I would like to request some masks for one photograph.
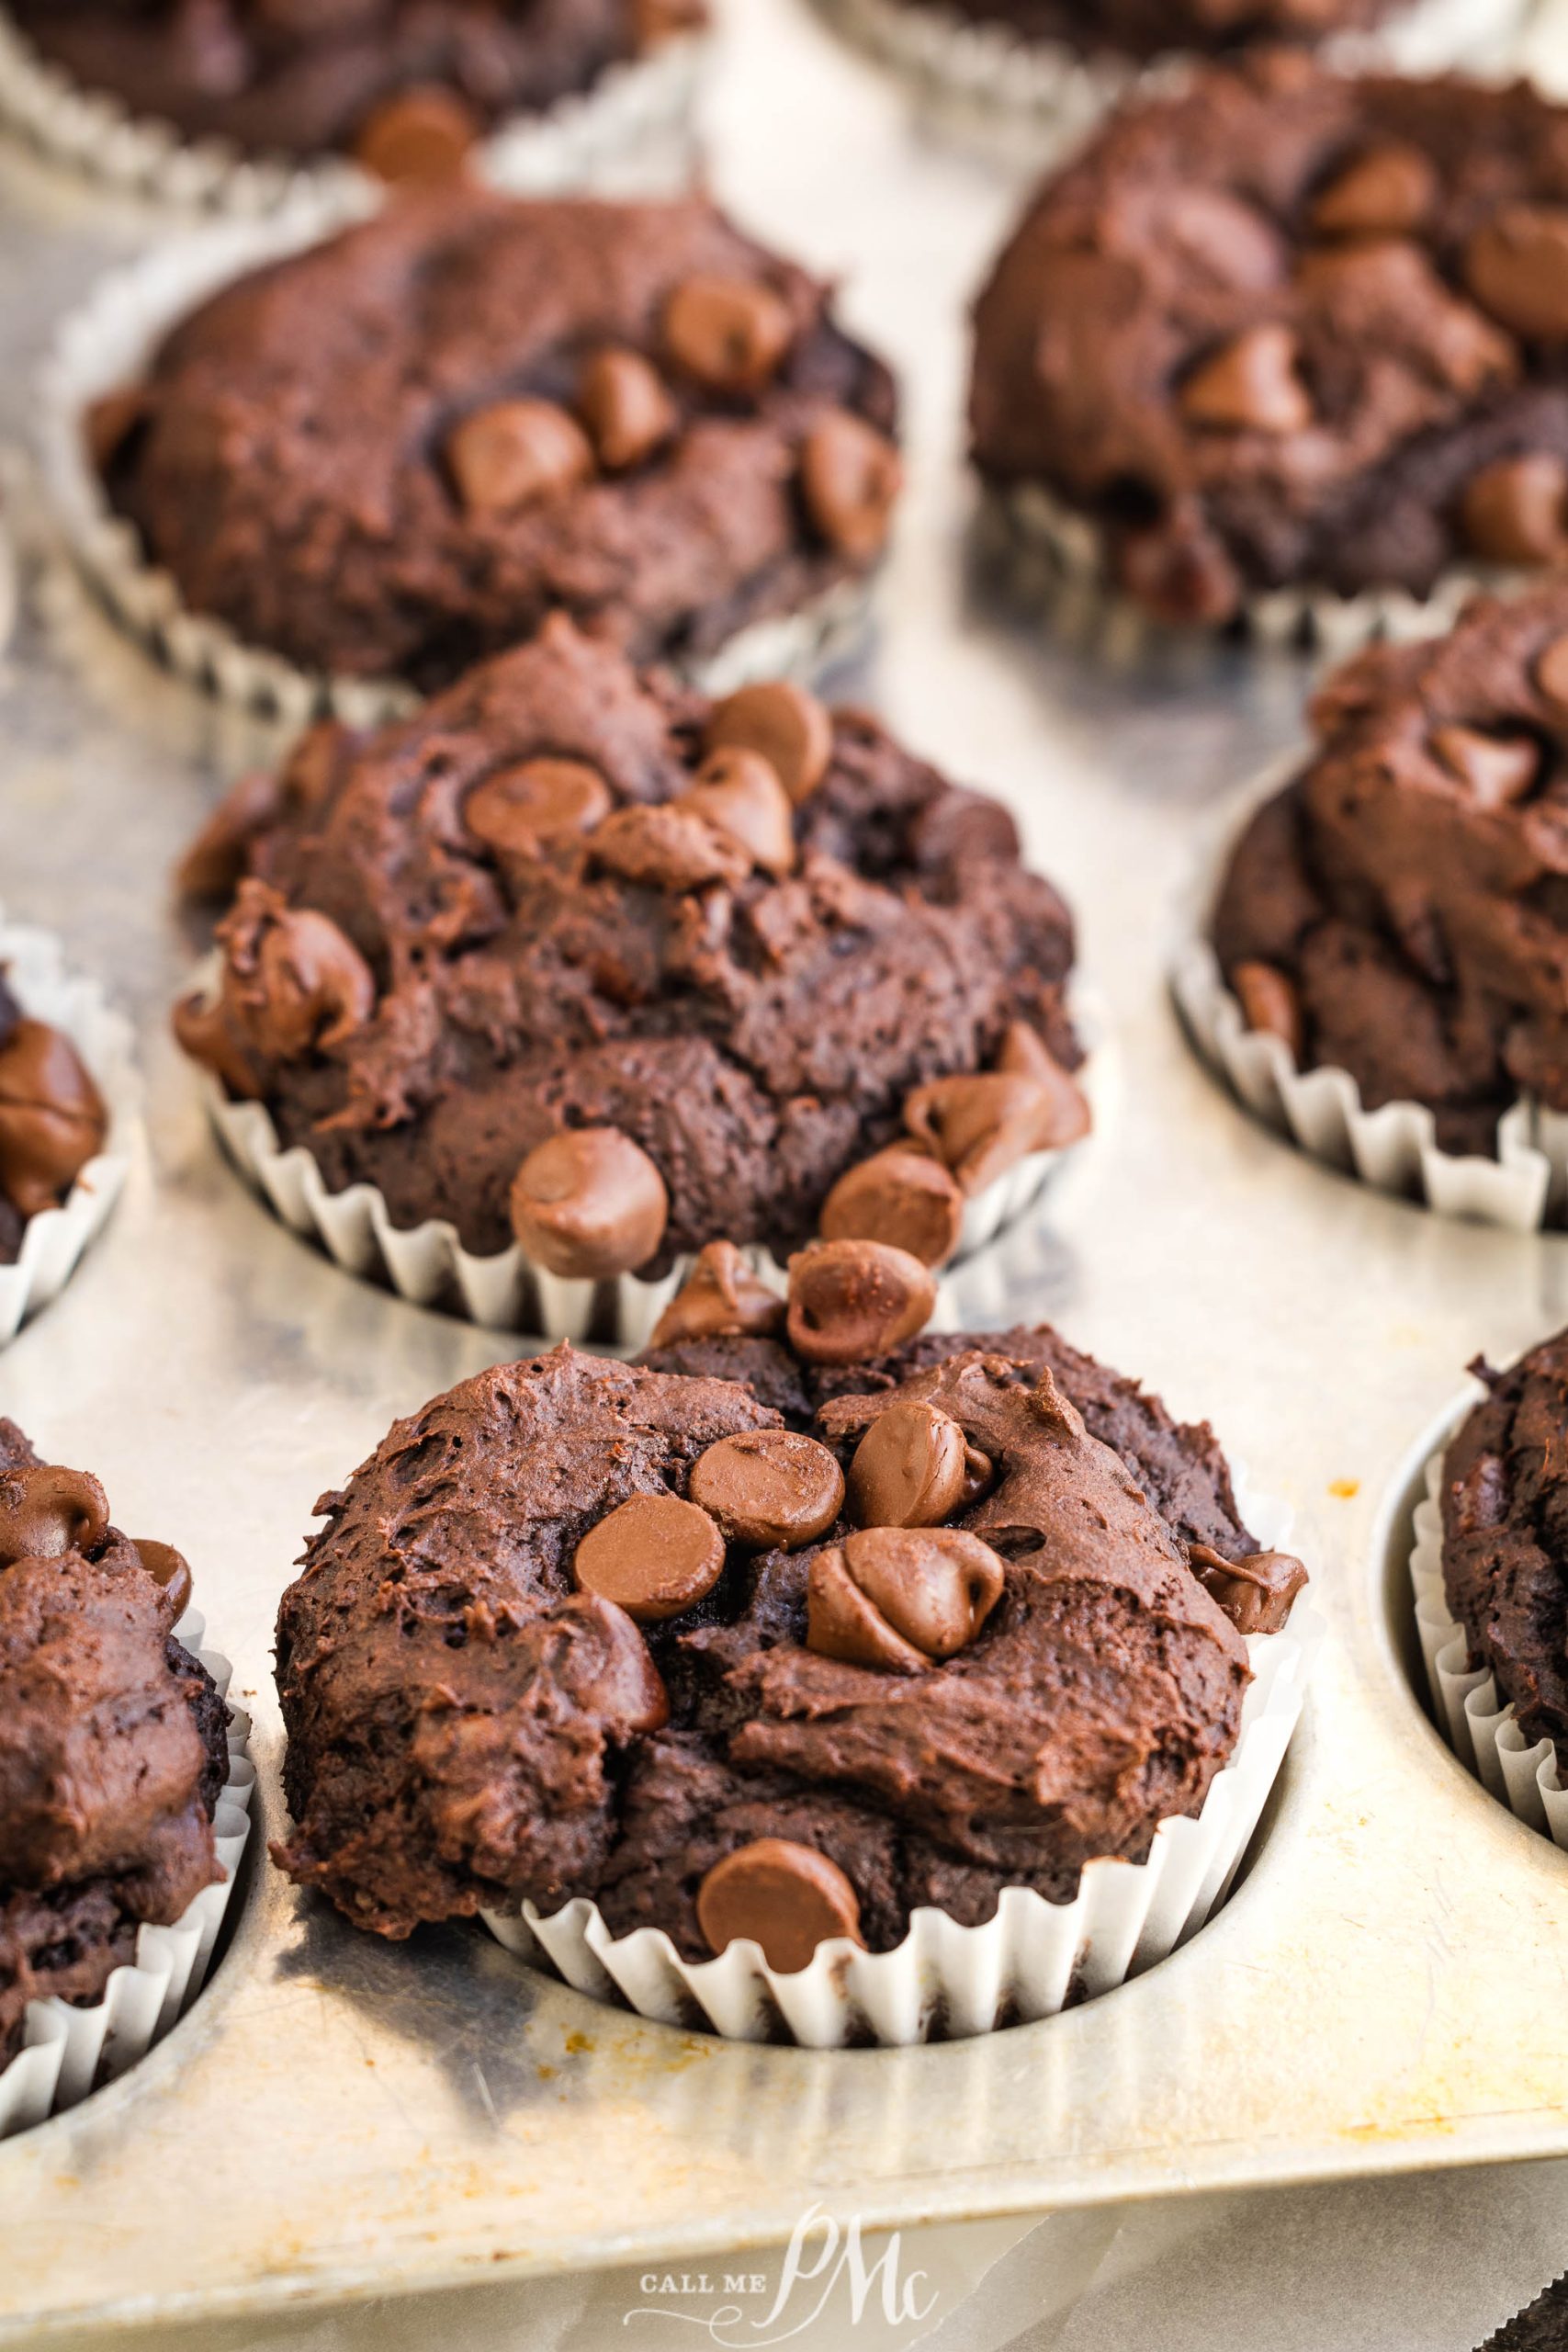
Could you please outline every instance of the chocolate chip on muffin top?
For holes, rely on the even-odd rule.
[[[897,1341],[859,1362],[763,1334],[727,1245],[714,1245],[645,1360],[631,1365],[555,1353],[479,1375],[395,1428],[325,1512],[279,1615],[278,1662],[294,1826],[276,1858],[361,1925],[399,1937],[424,1919],[591,1895],[615,1933],[658,1926],[691,1958],[750,1936],[778,1968],[798,1968],[832,1934],[889,1949],[921,1904],[976,1924],[1010,1883],[1065,1900],[1095,1855],[1143,1856],[1160,1818],[1196,1810],[1235,1742],[1248,1669],[1240,1632],[1281,1625],[1305,1573],[1247,1533],[1211,1431],[1177,1428],[1159,1404],[1043,1331]],[[808,1251],[791,1267],[791,1311],[814,1267]],[[857,1329],[856,1284],[845,1282],[844,1328]]]
[[[174,1923],[220,1871],[210,1823],[228,1767],[225,1705],[203,1667],[173,1635],[192,1589],[186,1563],[166,1544],[130,1540],[110,1524],[104,1489],[92,1476],[43,1463],[15,1424],[0,1419],[0,2066],[20,2049],[28,2004],[57,1996],[76,2004],[98,1999],[113,1969],[131,1962],[141,1925]]]
[[[1347,1068],[1369,1109],[1397,1100],[1427,1104],[1446,1149],[1495,1153],[1497,1119],[1523,1091],[1568,1111],[1568,584],[1554,580],[1512,601],[1477,600],[1446,639],[1363,652],[1327,681],[1313,707],[1317,746],[1303,772],[1255,815],[1234,853],[1215,910],[1213,937],[1220,962],[1251,1026],[1281,1036],[1303,1064]]]
[[[17,1262],[29,1219],[63,1203],[83,1168],[103,1147],[107,1132],[108,1114],[96,1085],[71,1041],[62,1032],[26,1013],[0,971],[0,1265]]]
[[[333,1191],[363,1179],[378,1186],[399,1227],[449,1217],[471,1251],[498,1252],[516,1236],[532,1264],[581,1280],[654,1270],[722,1235],[784,1255],[820,1228],[827,1244],[814,1281],[830,1288],[838,1244],[881,1238],[934,1266],[957,1244],[965,1200],[1025,1154],[1073,1141],[1089,1123],[1065,995],[1072,957],[1071,920],[1050,885],[1021,869],[1013,823],[999,805],[948,784],[858,712],[833,715],[792,685],[757,686],[712,705],[555,619],[534,643],[485,665],[416,718],[362,739],[328,726],[308,735],[276,782],[242,786],[186,860],[187,886],[231,898],[218,988],[180,1008],[180,1037],[235,1097],[265,1101],[284,1143],[306,1145]],[[860,1302],[873,1327],[930,1310],[892,1288]]]
[[[110,395],[89,418],[89,438],[111,500],[195,610],[311,670],[445,686],[476,658],[518,641],[560,608],[641,658],[702,659],[755,619],[787,613],[866,571],[882,550],[899,482],[888,371],[837,326],[823,286],[739,233],[702,198],[662,203],[513,199],[470,187],[400,197],[374,219],[224,288],[168,334],[140,381]]]
[[[1341,76],[1281,53],[1199,74],[1179,94],[1128,111],[1040,191],[978,300],[971,414],[976,462],[997,487],[1035,482],[1101,527],[1119,586],[1160,617],[1217,625],[1235,618],[1252,595],[1290,584],[1341,593],[1395,586],[1422,595],[1456,561],[1540,567],[1568,556],[1568,398],[1560,364],[1568,335],[1568,116],[1527,86]]]
[[[540,111],[596,84],[607,68],[705,20],[700,0],[142,0],[131,9],[114,0],[11,0],[10,13],[43,57],[85,88],[112,94],[135,115],[168,122],[191,138],[219,138],[249,153],[309,157],[346,152],[386,178],[427,177],[456,166],[484,130],[507,114]]]

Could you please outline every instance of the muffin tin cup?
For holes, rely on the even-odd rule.
[[[306,671],[276,652],[246,643],[222,620],[192,611],[171,574],[149,562],[134,527],[111,509],[87,450],[85,415],[96,398],[140,377],[164,334],[200,303],[255,268],[300,252],[363,216],[366,209],[332,195],[302,202],[274,220],[218,222],[177,239],[105,277],[60,331],[39,383],[39,458],[55,514],[76,562],[117,621],[158,661],[192,685],[261,717],[302,726],[325,714],[358,729],[406,716],[423,698],[401,680]],[[843,578],[791,612],[760,617],[713,652],[675,664],[695,687],[716,695],[757,679],[791,675],[807,680],[849,654],[863,639],[869,623],[873,574]]]
[[[166,2034],[195,2000],[204,1984],[248,1841],[255,1773],[248,1757],[249,1718],[241,1710],[230,1709],[228,1775],[217,1803],[213,1828],[222,1880],[202,1890],[173,1927],[144,1926],[138,1931],[135,1962],[113,1971],[101,1999],[85,2007],[55,1998],[32,2002],[25,2015],[25,2047],[0,2072],[0,2141],[77,2103],[93,2090],[124,2074]],[[233,1669],[226,1657],[200,1648],[206,1622],[194,1609],[175,1625],[175,1635],[197,1655],[226,1699]]]
[[[1134,661],[1160,644],[1215,637],[1224,632],[1166,623],[1147,613],[1113,584],[1108,537],[1096,522],[1039,482],[984,490],[980,513],[981,545],[1018,603],[1037,607],[1055,632],[1094,645],[1110,657]],[[1259,649],[1311,652],[1336,662],[1373,642],[1412,642],[1448,633],[1474,596],[1515,592],[1540,575],[1479,565],[1456,565],[1444,572],[1425,598],[1393,586],[1346,595],[1324,586],[1292,586],[1252,594],[1231,627]]]
[[[231,1100],[210,1072],[196,1073],[209,1120],[225,1152],[244,1180],[294,1232],[317,1244],[345,1272],[385,1284],[414,1305],[445,1308],[483,1327],[521,1333],[546,1345],[568,1340],[633,1352],[648,1345],[660,1317],[687,1276],[694,1258],[682,1255],[667,1274],[649,1281],[632,1273],[599,1282],[562,1278],[534,1263],[516,1242],[500,1253],[480,1256],[466,1250],[451,1222],[434,1218],[412,1229],[396,1227],[381,1191],[365,1181],[333,1193],[307,1147],[283,1148],[265,1105]],[[939,1286],[936,1321],[952,1320],[957,1310],[945,1277],[976,1259],[1026,1216],[1082,1145],[1029,1155],[965,1204],[961,1240]],[[1098,1128],[1103,1114],[1108,1057],[1097,1046],[1080,1073]],[[751,1268],[783,1294],[788,1275],[766,1247],[756,1245],[743,1250]],[[209,962],[202,974],[209,989],[214,967]]]
[[[1181,1019],[1198,1052],[1248,1110],[1316,1159],[1390,1194],[1422,1202],[1438,1214],[1523,1233],[1562,1222],[1568,1204],[1568,1118],[1523,1098],[1498,1120],[1496,1159],[1450,1153],[1437,1144],[1435,1114],[1425,1104],[1399,1101],[1368,1111],[1353,1076],[1337,1067],[1301,1069],[1286,1043],[1276,1035],[1249,1029],[1238,1001],[1225,984],[1212,945],[1198,938],[1182,947],[1172,970],[1171,988]]]
[[[1049,160],[1089,133],[1120,103],[1178,90],[1203,58],[1174,51],[1146,62],[1088,58],[1066,42],[1032,41],[998,21],[976,23],[926,0],[816,0],[820,13],[847,39],[900,74],[923,112],[949,135],[961,139],[991,138],[1002,125],[1039,160]],[[1318,53],[1343,69],[1427,74],[1477,62],[1497,71],[1517,61],[1533,0],[1415,0],[1384,27],[1332,40]]]
[[[1457,1757],[1517,1818],[1568,1851],[1568,1791],[1561,1779],[1553,1743],[1546,1738],[1531,1745],[1519,1729],[1514,1706],[1502,1701],[1492,1668],[1471,1666],[1467,1636],[1449,1609],[1443,1583],[1440,1503],[1445,1443],[1426,1464],[1427,1498],[1416,1508],[1415,1540],[1409,1561],[1416,1626],[1436,1724]]]
[[[64,1204],[28,1219],[16,1264],[0,1266],[0,1346],[15,1337],[23,1323],[60,1292],[105,1224],[122,1189],[141,1117],[141,1086],[134,1065],[130,1024],[108,1006],[95,981],[67,972],[58,942],[42,931],[7,924],[0,916],[0,967],[24,1012],[68,1035],[99,1088],[110,1119],[104,1148],[81,1170]]]
[[[1099,1996],[1161,1961],[1197,1932],[1224,1902],[1257,1827],[1297,1722],[1322,1623],[1302,1599],[1280,1634],[1247,1639],[1253,1674],[1235,1752],[1211,1784],[1200,1814],[1162,1820],[1145,1862],[1106,1858],[1087,1864],[1073,1902],[1055,1905],[1029,1888],[1005,1887],[990,1922],[966,1928],[934,1907],[915,1910],[905,1939],[890,1952],[871,1953],[842,1938],[823,1944],[804,1971],[781,1975],[749,1939],[702,1963],[686,1961],[660,1928],[614,1936],[593,1902],[579,1897],[547,1918],[525,1902],[519,1914],[482,1912],[485,1926],[518,1958],[550,1969],[590,1997],[628,2007],[650,2020],[747,2041],[792,2041],[807,2047],[888,2046],[966,2038],[1053,2016],[1077,2001]],[[1290,1511],[1262,1497],[1245,1497],[1241,1509],[1265,1545],[1279,1547],[1289,1539]]]
[[[0,9],[0,120],[48,159],[105,189],[187,211],[254,219],[316,201],[373,203],[379,184],[347,158],[327,156],[307,163],[282,156],[250,157],[222,138],[187,139],[170,123],[132,114],[114,95],[85,89],[44,58],[7,12]],[[477,150],[478,170],[502,187],[539,191],[637,184],[638,162],[650,161],[664,148],[690,143],[694,109],[709,43],[700,35],[674,39],[646,58],[610,66],[592,90],[565,98],[537,115],[519,114],[502,123]]]

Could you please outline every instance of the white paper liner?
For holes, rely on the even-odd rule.
[[[1098,1996],[1160,1961],[1196,1933],[1225,1901],[1271,1790],[1301,1711],[1305,1680],[1324,1626],[1303,1597],[1281,1634],[1247,1638],[1252,1674],[1234,1756],[1211,1784],[1200,1815],[1162,1820],[1145,1862],[1106,1858],[1086,1865],[1073,1903],[1054,1905],[1029,1888],[1004,1888],[992,1921],[968,1928],[931,1906],[915,1910],[906,1939],[888,1953],[869,1953],[843,1938],[822,1944],[806,1970],[785,1975],[771,1969],[755,1942],[740,1940],[706,1962],[687,1962],[660,1928],[614,1937],[593,1902],[579,1897],[547,1918],[525,1902],[520,1915],[482,1912],[485,1926],[518,1958],[552,1969],[581,1994],[631,2007],[648,2018],[743,2041],[793,2041],[804,2046],[891,2045],[969,2037],[1055,2015],[1072,2001]],[[1281,1549],[1289,1540],[1292,1515],[1281,1503],[1244,1492],[1237,1474],[1238,1507],[1264,1546]]]
[[[1224,634],[1197,622],[1184,628],[1157,619],[1121,591],[1111,578],[1107,537],[1097,522],[1038,481],[1001,488],[988,484],[983,492],[980,528],[987,555],[1000,561],[1010,594],[1042,608],[1054,627],[1130,659],[1164,641]],[[1348,596],[1317,583],[1250,594],[1232,626],[1258,646],[1309,650],[1337,662],[1372,642],[1407,642],[1446,634],[1475,595],[1517,593],[1541,575],[1478,565],[1453,565],[1423,598],[1399,587],[1373,588]]]
[[[399,1295],[420,1306],[441,1306],[487,1328],[633,1351],[648,1346],[658,1319],[690,1272],[694,1256],[683,1255],[660,1280],[645,1280],[635,1273],[603,1282],[562,1278],[532,1262],[519,1244],[488,1257],[467,1251],[451,1222],[434,1218],[412,1229],[398,1229],[378,1188],[361,1182],[336,1194],[329,1190],[312,1153],[301,1144],[284,1151],[265,1104],[232,1101],[212,1073],[197,1069],[197,1078],[209,1119],[226,1153],[245,1181],[294,1232],[319,1244],[344,1272],[389,1283]],[[1100,1126],[1108,1063],[1092,996],[1087,1008],[1074,1006],[1089,1053],[1077,1076],[1089,1100],[1094,1125],[1082,1144],[1028,1155],[965,1204],[959,1247],[942,1271],[935,1322],[954,1312],[946,1280],[1029,1213],[1057,1174]],[[788,1274],[764,1246],[750,1246],[742,1252],[753,1270],[784,1295]],[[197,980],[211,989],[217,968],[209,958]]]
[[[113,94],[85,89],[44,58],[8,14],[0,9],[0,119],[44,156],[107,189],[187,210],[254,218],[317,200],[373,202],[380,185],[346,157],[326,156],[306,164],[285,156],[248,156],[222,138],[186,139],[170,123],[134,115]],[[660,142],[687,133],[709,43],[701,35],[673,39],[645,57],[610,66],[591,90],[561,100],[542,114],[519,114],[498,127],[476,152],[476,169],[501,185],[537,192],[637,181],[637,161]]]
[[[108,1217],[122,1188],[141,1116],[141,1085],[133,1059],[132,1034],[129,1023],[107,1005],[96,981],[66,971],[59,942],[43,931],[8,924],[0,910],[0,967],[24,1012],[68,1035],[99,1088],[109,1119],[104,1148],[81,1170],[63,1205],[34,1216],[25,1227],[18,1261],[0,1267],[0,1347],[15,1337],[24,1321],[56,1296]]]
[[[336,199],[300,204],[274,220],[222,222],[179,238],[105,277],[61,329],[39,381],[39,448],[44,482],[73,557],[116,618],[157,659],[190,684],[249,710],[301,727],[326,712],[359,729],[408,714],[422,697],[400,679],[353,677],[303,669],[276,653],[243,642],[223,620],[191,611],[171,574],[149,563],[134,527],[112,510],[88,453],[84,429],[86,412],[98,397],[140,378],[166,331],[221,287],[259,266],[318,243],[355,217]],[[716,695],[758,678],[814,675],[852,651],[868,625],[873,574],[842,578],[800,608],[759,618],[714,652],[677,665],[702,690]]]
[[[1006,23],[969,21],[951,9],[921,0],[817,0],[818,8],[843,36],[902,75],[921,109],[950,135],[960,138],[990,137],[1001,125],[1026,138],[1038,160],[1051,160],[1093,130],[1115,106],[1176,89],[1204,60],[1191,53],[1171,51],[1145,63],[1107,56],[1090,59],[1066,42],[1031,41]],[[1534,0],[1416,0],[1384,26],[1364,33],[1341,35],[1319,45],[1316,55],[1343,71],[1389,70],[1420,75],[1467,64],[1500,71],[1515,61]]]
[[[121,2075],[172,2028],[202,1989],[248,1838],[255,1773],[248,1755],[250,1719],[242,1710],[229,1709],[229,1771],[215,1809],[213,1829],[223,1880],[204,1889],[172,1927],[144,1926],[138,1931],[135,1963],[113,1971],[103,1996],[90,2007],[76,2007],[58,1998],[34,2001],[25,2014],[25,2046],[0,2074],[0,2141],[77,2103],[96,2087]],[[201,1612],[190,1609],[175,1628],[175,1636],[197,1656],[226,1699],[233,1669],[226,1657],[200,1647],[206,1629]]]
[[[1252,1114],[1313,1157],[1387,1193],[1418,1201],[1445,1216],[1525,1233],[1562,1220],[1568,1200],[1568,1117],[1522,1097],[1498,1120],[1496,1159],[1451,1153],[1438,1146],[1433,1111],[1416,1102],[1396,1102],[1368,1111],[1354,1078],[1342,1068],[1321,1067],[1302,1070],[1284,1039],[1249,1028],[1239,1002],[1226,985],[1209,939],[1194,935],[1179,945],[1171,974],[1171,989],[1185,1028],[1197,1051]],[[1269,776],[1268,794],[1284,785],[1301,763],[1298,759]]]
[[[1561,1781],[1553,1743],[1548,1738],[1530,1745],[1520,1731],[1513,1703],[1503,1703],[1491,1668],[1471,1667],[1467,1636],[1449,1609],[1443,1583],[1440,1500],[1445,1444],[1426,1465],[1427,1498],[1416,1508],[1414,1545],[1409,1563],[1418,1634],[1437,1724],[1457,1756],[1522,1823],[1551,1837],[1557,1846],[1568,1851],[1568,1792]]]

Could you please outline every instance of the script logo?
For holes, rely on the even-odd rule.
[[[930,2318],[939,2298],[921,2270],[901,2275],[901,2236],[896,2231],[874,2260],[867,2260],[858,2215],[840,2227],[815,2204],[799,2219],[784,2253],[767,2311],[749,2314],[742,2302],[728,2300],[711,2312],[682,2310],[667,2301],[641,2305],[625,2314],[624,2325],[637,2318],[661,2317],[697,2327],[725,2352],[765,2352],[765,2347],[784,2344],[814,2326],[838,2293],[847,2298],[851,2324],[858,2325],[875,2294],[883,2320],[893,2326],[915,2324]],[[754,2303],[769,2292],[768,2273],[727,2272],[716,2279],[705,2274],[649,2272],[638,2280],[641,2292],[649,2296],[743,2296]]]

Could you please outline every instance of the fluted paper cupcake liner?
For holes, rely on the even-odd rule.
[[[186,210],[253,218],[323,199],[350,204],[374,202],[379,184],[350,160],[328,155],[306,163],[285,156],[249,156],[220,137],[187,138],[170,123],[133,114],[114,94],[85,89],[43,56],[9,15],[0,10],[0,119],[39,153],[107,189]],[[476,151],[476,169],[500,185],[539,192],[635,182],[638,160],[689,130],[707,43],[695,35],[674,40],[646,57],[608,67],[592,88],[537,114],[519,114],[500,125]]]
[[[1119,104],[1177,90],[1204,59],[1173,51],[1145,63],[1106,55],[1089,57],[1065,41],[1032,40],[1001,21],[975,22],[927,0],[816,0],[820,12],[843,36],[900,74],[926,118],[954,139],[995,138],[999,129],[1010,143],[1025,143],[1037,161],[1050,161],[1089,132]],[[1316,54],[1346,71],[1390,70],[1419,75],[1470,64],[1501,71],[1516,62],[1535,0],[1416,0],[1383,27],[1327,40]]]
[[[149,562],[135,527],[112,510],[88,452],[85,416],[96,399],[141,377],[165,332],[220,288],[265,264],[301,251],[346,224],[343,204],[324,199],[299,206],[274,220],[221,222],[176,240],[106,277],[62,328],[40,378],[39,440],[42,475],[65,538],[77,562],[118,621],[157,659],[191,684],[260,715],[301,726],[326,712],[358,729],[406,715],[422,698],[399,679],[356,677],[303,669],[276,652],[246,643],[221,619],[192,611],[170,573]],[[678,665],[700,690],[719,695],[758,678],[814,675],[851,651],[866,630],[873,591],[869,576],[843,579],[791,613],[761,616],[714,652]]]
[[[1038,481],[985,490],[981,511],[982,542],[989,558],[999,560],[1010,591],[1020,602],[1039,607],[1055,630],[1123,658],[1135,658],[1150,647],[1177,638],[1212,637],[1219,633],[1197,625],[1181,629],[1145,612],[1113,583],[1107,537],[1097,522]],[[1516,591],[1540,575],[1478,565],[1457,565],[1445,571],[1424,598],[1398,587],[1368,589],[1348,596],[1316,583],[1251,594],[1235,625],[1260,647],[1309,650],[1337,662],[1372,642],[1407,642],[1447,634],[1474,596]]]
[[[754,1942],[740,1940],[709,1962],[686,1961],[661,1928],[615,1937],[593,1902],[579,1897],[547,1918],[526,1902],[519,1914],[481,1913],[488,1928],[518,1958],[551,1968],[579,1991],[661,2022],[743,2041],[792,2041],[806,2046],[893,2045],[969,2037],[1053,2016],[1077,2000],[1099,1996],[1171,1954],[1224,1904],[1256,1830],[1300,1713],[1307,1672],[1324,1627],[1304,1600],[1298,1600],[1282,1633],[1247,1639],[1252,1674],[1235,1753],[1212,1782],[1199,1815],[1162,1820],[1145,1862],[1111,1858],[1089,1862],[1073,1902],[1053,1905],[1030,1888],[1005,1887],[991,1922],[966,1928],[933,1907],[916,1909],[905,1939],[890,1952],[870,1953],[844,1938],[822,1944],[807,1969],[787,1975],[771,1969]],[[1242,1509],[1265,1545],[1278,1549],[1289,1539],[1290,1512],[1280,1504],[1249,1495]]]
[[[1432,1110],[1415,1102],[1396,1102],[1368,1111],[1353,1076],[1338,1067],[1302,1069],[1283,1039],[1248,1027],[1240,1004],[1226,986],[1212,945],[1199,938],[1182,947],[1172,972],[1172,990],[1183,1022],[1197,1049],[1249,1110],[1313,1157],[1391,1194],[1419,1201],[1442,1215],[1525,1233],[1561,1220],[1568,1199],[1568,1118],[1522,1098],[1498,1120],[1496,1159],[1450,1153],[1438,1147]]]
[[[1560,1776],[1554,1746],[1549,1738],[1531,1744],[1520,1731],[1514,1704],[1502,1701],[1492,1668],[1471,1665],[1467,1636],[1449,1609],[1443,1581],[1440,1501],[1445,1445],[1428,1461],[1426,1470],[1427,1495],[1415,1514],[1415,1543],[1409,1561],[1417,1631],[1437,1724],[1457,1756],[1518,1819],[1568,1850],[1568,1793]]]
[[[396,1227],[380,1190],[365,1181],[333,1193],[304,1145],[284,1149],[265,1103],[234,1102],[210,1072],[197,1071],[203,1100],[220,1143],[241,1175],[294,1232],[319,1244],[345,1272],[389,1284],[399,1295],[419,1306],[441,1306],[479,1325],[556,1341],[569,1340],[635,1351],[648,1345],[658,1319],[689,1273],[694,1259],[683,1255],[661,1278],[646,1280],[634,1273],[601,1282],[559,1277],[530,1261],[519,1243],[489,1256],[468,1251],[449,1220],[431,1219],[412,1229]],[[944,1278],[987,1250],[1026,1216],[1080,1145],[1028,1155],[965,1204],[959,1248],[942,1271],[936,1319],[955,1311]],[[1103,1106],[1107,1054],[1097,1042],[1079,1076],[1098,1125]],[[753,1245],[742,1252],[753,1269],[783,1294],[788,1275],[766,1248]],[[209,961],[201,977],[210,987],[214,969]],[[1097,1029],[1091,1001],[1088,1030]]]
[[[24,1230],[17,1261],[0,1267],[0,1346],[14,1338],[23,1322],[57,1295],[107,1219],[122,1188],[141,1116],[141,1087],[133,1058],[132,1035],[129,1023],[107,1004],[96,982],[66,970],[59,943],[42,931],[7,924],[0,913],[0,967],[24,1012],[69,1036],[98,1086],[109,1117],[104,1148],[82,1168],[64,1204],[30,1217]]]
[[[32,2002],[26,2014],[24,2048],[0,2073],[0,2141],[77,2103],[102,2084],[117,2078],[145,2055],[189,2007],[204,1984],[247,1842],[255,1775],[248,1756],[249,1719],[241,1710],[229,1710],[229,1772],[216,1806],[213,1830],[222,1880],[202,1890],[179,1920],[171,1927],[143,1926],[138,1933],[134,1963],[115,1970],[101,1998],[82,2007],[57,1998]],[[233,1670],[226,1657],[200,1648],[206,1627],[200,1612],[191,1610],[175,1628],[176,1637],[197,1655],[226,1699]]]

